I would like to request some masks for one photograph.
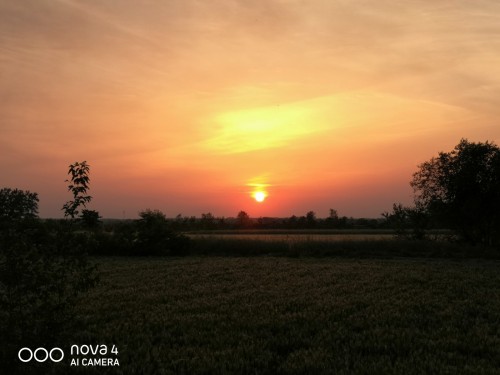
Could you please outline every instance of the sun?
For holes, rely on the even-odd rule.
[[[252,194],[254,195],[252,195],[255,200],[260,203],[264,201],[266,199],[267,195],[267,193],[263,191],[257,191]]]

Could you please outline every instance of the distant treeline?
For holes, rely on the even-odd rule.
[[[356,218],[343,216],[341,217],[337,216],[335,210],[331,210],[333,214],[326,218],[317,218],[313,211],[309,211],[306,215],[300,216],[293,215],[285,218],[275,217],[264,217],[252,218],[242,210],[236,217],[219,217],[209,213],[203,213],[200,217],[194,216],[183,216],[179,214],[174,218],[166,218],[169,227],[173,230],[185,232],[191,231],[220,230],[239,230],[252,229],[252,230],[297,229],[393,229],[388,221],[382,217],[377,219],[373,218]],[[111,229],[118,223],[132,222],[134,220],[128,219],[103,219],[103,229]]]

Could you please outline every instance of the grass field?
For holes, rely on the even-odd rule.
[[[335,257],[358,258],[397,258],[402,257],[423,258],[460,259],[493,259],[500,260],[500,251],[494,248],[468,245],[451,241],[437,240],[433,241],[425,240],[415,240],[395,239],[393,235],[373,234],[377,239],[367,238],[365,234],[325,235],[294,234],[258,235],[230,234],[222,236],[218,234],[211,235],[197,235],[191,236],[190,246],[185,255],[222,256],[263,256],[306,257]]]
[[[188,237],[195,239],[220,239],[224,240],[231,239],[240,239],[253,241],[257,240],[268,241],[296,242],[311,241],[335,242],[344,241],[370,241],[385,240],[385,241],[394,239],[394,233],[365,233],[361,234],[357,233],[341,233],[337,234],[319,233],[287,233],[283,234],[279,233],[261,233],[257,234],[253,233],[219,233],[211,234],[203,233],[199,234],[195,233],[187,233]]]
[[[457,261],[414,259],[391,260],[323,258],[322,259],[262,257],[112,258],[97,258],[102,279],[100,285],[81,300],[77,310],[78,325],[71,333],[70,343],[117,345],[120,368],[97,367],[94,373],[139,374],[276,374],[332,373],[338,374],[499,374],[500,367],[500,261]],[[67,368],[73,373],[90,373],[91,368]]]

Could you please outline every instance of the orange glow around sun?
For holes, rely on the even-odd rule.
[[[252,188],[249,192],[251,196],[256,202],[261,203],[265,201],[269,194],[266,188],[270,186],[270,184],[264,182],[268,179],[264,176],[260,176],[252,179],[246,185]]]
[[[257,191],[252,194],[252,195],[255,200],[260,203],[264,201],[266,199],[267,195],[267,193],[263,191]]]

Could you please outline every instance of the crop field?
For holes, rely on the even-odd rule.
[[[217,241],[222,244],[240,240],[254,245],[259,241],[267,243],[266,246],[274,246],[268,242],[277,242],[285,244],[297,244],[312,243],[316,248],[319,243],[342,243],[349,242],[368,243],[372,245],[374,241],[391,242],[397,241],[397,237],[394,230],[380,229],[305,229],[294,230],[278,229],[266,230],[258,229],[256,230],[221,230],[184,232],[184,234],[193,240],[198,241]],[[427,232],[427,237],[434,240],[440,241],[450,239],[451,233],[446,230],[433,230]]]
[[[74,373],[155,374],[376,374],[498,374],[500,367],[500,263],[496,261],[462,261],[415,259],[384,259],[292,258],[263,256],[258,257],[114,258],[96,258],[101,274],[101,284],[81,299],[76,310],[77,325],[71,332],[69,343],[117,345],[120,367],[57,368]]]
[[[235,234],[222,233],[210,234],[195,234],[188,234],[189,237],[195,239],[220,239],[224,240],[231,239],[238,239],[254,241],[256,240],[269,241],[291,242],[316,241],[330,242],[349,241],[374,241],[381,240],[389,241],[394,239],[394,234],[380,233],[372,233],[354,234],[346,233],[334,234],[306,233],[296,234],[292,233],[282,234],[269,233],[257,234],[252,233],[248,234],[239,233]]]

